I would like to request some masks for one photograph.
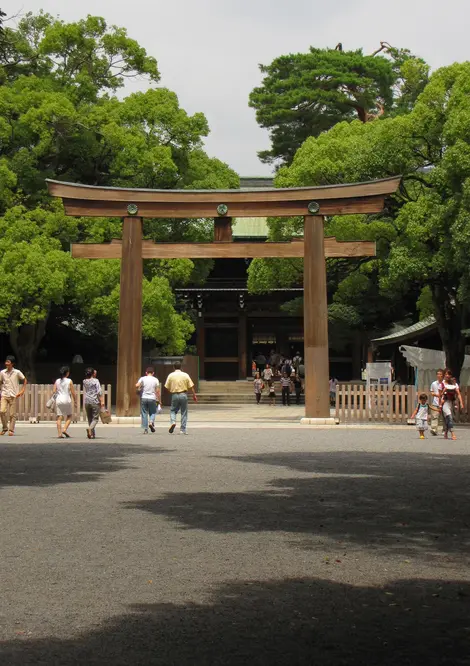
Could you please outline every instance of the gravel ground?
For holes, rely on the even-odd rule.
[[[149,437],[130,427],[101,427],[96,441],[85,440],[83,427],[72,427],[70,441],[55,440],[53,427],[19,426],[15,439],[0,439],[1,538],[0,543],[0,663],[5,666],[50,665],[279,665],[470,665],[470,509],[470,430],[460,430],[457,443],[437,438],[420,441],[414,428],[386,430],[286,428],[196,428],[186,437],[168,434],[163,427]]]

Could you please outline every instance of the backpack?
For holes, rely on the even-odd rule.
[[[447,387],[444,383],[444,389],[443,394],[444,400],[453,401],[455,400],[456,396],[457,387],[453,385],[447,385]]]

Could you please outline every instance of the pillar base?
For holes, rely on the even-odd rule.
[[[336,419],[332,417],[318,418],[311,418],[305,417],[300,419],[300,424],[303,425],[330,426],[337,425]]]

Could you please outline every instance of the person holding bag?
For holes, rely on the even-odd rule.
[[[264,389],[264,385],[263,381],[260,377],[260,373],[258,371],[255,376],[254,383],[254,391],[257,405],[258,404],[260,404],[262,390]]]
[[[72,420],[72,400],[76,403],[76,396],[72,381],[69,377],[70,372],[69,367],[65,366],[60,369],[60,378],[56,380],[54,386],[55,402],[55,406],[57,421],[58,438],[69,438],[68,429]],[[62,431],[62,420],[65,419],[65,426]]]
[[[83,382],[84,402],[85,410],[88,422],[87,435],[88,439],[95,439],[95,429],[100,417],[100,410],[104,408],[104,402],[102,394],[100,382],[96,377],[96,371],[92,368],[87,368],[85,372],[85,378]]]

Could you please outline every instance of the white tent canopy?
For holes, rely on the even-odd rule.
[[[416,378],[416,384],[420,387],[425,387],[430,386],[431,382],[435,380],[436,371],[440,368],[445,368],[445,353],[442,351],[412,346],[402,345],[398,348],[409,364],[415,368]],[[460,374],[460,384],[465,386],[470,384],[470,355],[465,355],[463,365]]]

